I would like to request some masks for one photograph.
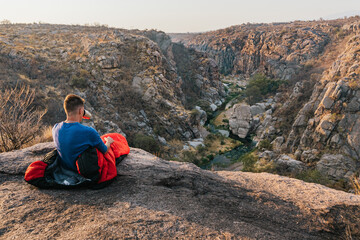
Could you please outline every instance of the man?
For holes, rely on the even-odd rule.
[[[64,107],[67,117],[66,121],[55,124],[52,130],[52,133],[56,148],[61,158],[61,163],[65,168],[77,171],[76,165],[75,163],[78,156],[90,147],[95,147],[104,154],[110,149],[110,145],[115,141],[110,137],[105,138],[105,145],[96,130],[90,127],[85,126],[79,123],[82,121],[85,112],[84,107],[84,99],[74,94],[68,94],[64,101]]]

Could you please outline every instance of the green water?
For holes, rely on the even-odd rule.
[[[256,144],[251,138],[244,139],[240,139],[237,135],[233,135],[229,130],[230,134],[228,138],[233,139],[239,141],[241,141],[241,145],[231,150],[221,154],[217,154],[210,163],[209,163],[205,165],[201,167],[205,169],[210,169],[213,165],[225,167],[229,166],[235,162],[243,155],[253,150]],[[209,123],[207,126],[211,133],[218,133],[218,130],[223,130],[223,128],[218,128],[212,124]]]

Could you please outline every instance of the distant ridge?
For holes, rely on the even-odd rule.
[[[356,16],[356,15],[360,15],[360,10],[353,10],[355,11],[350,11],[339,13],[334,14],[330,15],[324,17],[325,20],[332,20],[340,18]]]

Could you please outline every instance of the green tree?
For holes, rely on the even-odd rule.
[[[262,100],[267,94],[271,94],[276,93],[276,92],[280,85],[286,83],[283,81],[275,79],[271,79],[262,74],[255,74],[254,77],[253,75],[246,86],[245,95],[249,104],[253,104]]]
[[[249,104],[254,104],[262,100],[262,94],[260,88],[256,86],[249,86],[246,90],[246,94],[247,100]]]

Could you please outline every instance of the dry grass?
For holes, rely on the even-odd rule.
[[[40,143],[43,142],[49,142],[53,140],[52,131],[52,126],[48,126],[46,127],[45,127],[40,136]]]
[[[213,122],[215,126],[217,126],[224,125],[224,124],[223,120],[228,118],[226,116],[226,114],[224,113],[219,114],[215,119],[214,122]]]
[[[348,82],[350,83],[348,83],[350,88],[355,90],[360,88],[360,83],[357,79],[353,79]]]
[[[265,172],[274,172],[275,170],[275,165],[273,161],[267,161],[266,159],[260,158],[254,165],[253,173],[254,172],[260,172],[258,173]]]
[[[233,141],[232,139],[223,137],[221,136],[216,136],[214,140],[205,139],[205,142],[204,142],[207,147],[206,148],[205,155],[212,154],[220,152],[226,152],[237,147],[241,144],[239,141]]]
[[[38,136],[37,136],[30,142],[22,146],[22,148],[24,148],[32,146],[39,143],[51,142],[53,141],[52,132],[52,126],[47,126],[43,128],[43,129]]]
[[[360,195],[360,182],[359,177],[355,177],[351,178],[351,184],[354,189],[356,195]]]
[[[351,232],[351,229],[349,225],[347,225],[345,231],[345,239],[348,240],[353,240]]]
[[[168,141],[168,144],[175,149],[177,150],[175,151],[181,151],[183,148],[184,144],[185,143],[180,140],[176,139],[172,139]]]

